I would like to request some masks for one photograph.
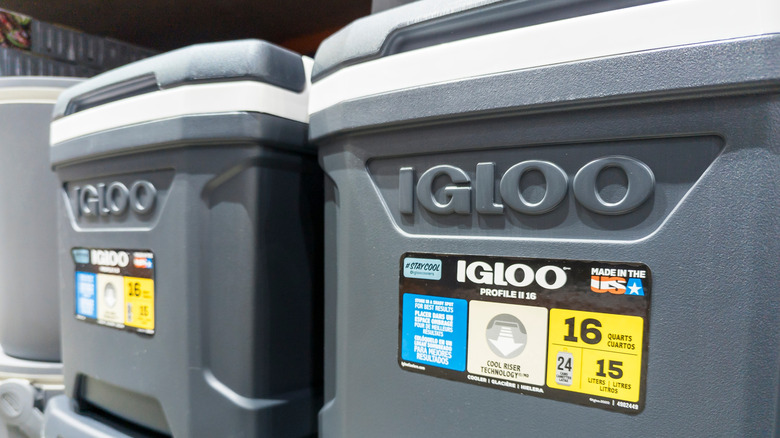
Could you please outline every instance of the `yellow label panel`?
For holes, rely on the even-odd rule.
[[[124,277],[125,289],[125,297],[126,307],[125,324],[129,326],[152,331],[155,329],[154,307],[154,280],[146,278]]]
[[[551,309],[548,342],[548,360],[547,385],[552,388],[633,402],[639,401],[641,380],[644,321],[642,317],[561,309]]]

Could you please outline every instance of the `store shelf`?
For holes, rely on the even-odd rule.
[[[175,0],[164,2],[156,0],[120,0],[108,2],[101,0],[2,0],[0,8],[9,9],[30,15],[41,20],[79,29],[88,33],[113,38],[160,51],[165,51],[197,43],[203,42],[249,38],[260,38],[282,45],[305,54],[313,54],[321,40],[350,22],[371,12],[371,0],[325,0],[314,2],[303,0],[225,0],[218,2],[199,0]]]

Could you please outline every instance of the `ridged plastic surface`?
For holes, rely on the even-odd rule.
[[[59,60],[79,64],[100,71],[104,71],[154,55],[156,51],[136,46],[108,38],[96,36],[33,19],[30,29],[31,51],[38,54]]]
[[[32,53],[10,48],[0,48],[0,76],[54,76],[77,77],[90,77],[99,73],[99,70],[82,65],[77,65],[48,58]]]

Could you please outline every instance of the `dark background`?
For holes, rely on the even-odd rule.
[[[0,8],[23,13],[43,21],[62,25],[100,36],[106,36],[161,51],[165,51],[196,43],[247,38],[258,38],[279,44],[304,54],[312,55],[323,39],[352,21],[371,12],[371,0],[221,0],[217,1],[195,0],[0,0]]]

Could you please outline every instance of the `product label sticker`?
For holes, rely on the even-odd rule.
[[[148,250],[108,249],[88,248],[73,248],[71,252],[75,265],[75,317],[80,320],[123,330],[150,335],[154,335],[155,328],[154,254]]]
[[[446,379],[635,415],[644,409],[648,352],[649,309],[652,281],[649,267],[638,263],[408,253],[400,258],[399,329],[399,364],[403,370]]]

